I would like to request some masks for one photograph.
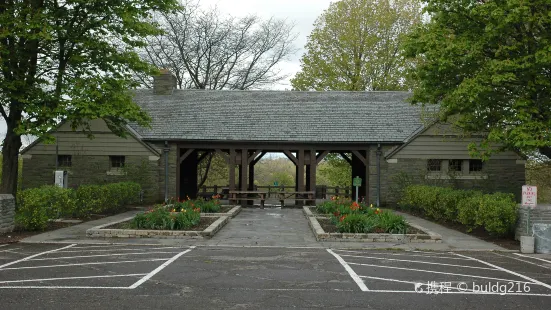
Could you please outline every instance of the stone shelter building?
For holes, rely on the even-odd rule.
[[[352,166],[352,177],[358,176],[363,179],[358,195],[369,202],[385,204],[395,203],[399,189],[413,182],[440,184],[452,184],[459,187],[512,192],[518,195],[525,180],[523,158],[511,151],[499,153],[486,162],[470,158],[467,144],[482,138],[476,136],[464,138],[450,126],[432,122],[431,113],[419,106],[407,104],[408,92],[329,92],[176,90],[174,77],[168,72],[164,72],[154,80],[154,89],[134,91],[135,102],[152,117],[151,128],[144,128],[134,124],[127,126],[127,138],[121,138],[112,133],[102,120],[92,120],[91,127],[92,140],[86,133],[71,130],[69,124],[63,123],[52,133],[57,139],[56,144],[46,144],[39,139],[21,152],[23,159],[23,189],[53,183],[55,169],[69,170],[69,185],[120,181],[133,172],[141,181],[147,201],[161,201],[168,197],[194,197],[197,193],[197,166],[209,151],[222,154],[230,168],[230,190],[247,190],[253,188],[254,166],[267,152],[281,152],[296,165],[296,190],[316,191],[316,173],[318,164],[330,153],[340,153]]]

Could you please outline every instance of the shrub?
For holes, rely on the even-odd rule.
[[[56,186],[45,186],[24,190],[18,193],[17,201],[16,222],[26,230],[38,230],[45,229],[48,225],[49,220],[64,217],[88,217],[94,213],[101,213],[107,211],[119,210],[127,204],[134,203],[138,200],[141,189],[138,184],[126,182],[101,185],[83,185],[76,190],[60,188]]]
[[[474,191],[456,190],[448,188],[420,185],[411,185],[404,191],[404,195],[400,201],[399,206],[406,209],[416,210],[433,219],[446,221],[459,222],[465,225],[471,230],[476,227],[483,227],[488,233],[498,236],[505,236],[511,233],[517,220],[517,205],[515,201],[514,195],[501,193],[487,194],[483,194],[478,191]]]
[[[188,229],[199,224],[200,220],[200,211],[198,208],[190,209],[185,208],[177,213],[172,213],[164,206],[157,206],[157,207],[146,212],[137,214],[132,220],[129,225],[131,228],[138,229],[165,230],[183,230]]]
[[[384,233],[403,234],[407,233],[408,224],[403,217],[387,211],[382,211],[378,209],[370,209],[370,210],[366,213],[357,212],[353,213],[341,214],[336,213],[331,217],[332,221],[336,226],[339,232],[344,233]]]
[[[510,234],[514,229],[517,219],[517,205],[514,199],[514,194],[496,193],[495,194],[483,195],[480,204],[477,215],[477,224],[484,227],[484,229],[492,235],[503,236]]]
[[[79,205],[77,216],[89,217],[91,214],[98,213],[118,211],[127,205],[136,203],[139,199],[141,188],[139,184],[130,182],[123,182],[119,183],[113,183],[101,185],[82,185],[77,189],[76,194]]]
[[[46,228],[50,219],[56,219],[65,216],[72,215],[75,211],[76,206],[74,196],[74,191],[70,189],[65,189],[54,186],[41,186],[43,187],[25,190],[20,192],[17,198],[17,203],[18,207],[16,217],[16,222],[27,230],[42,230]]]

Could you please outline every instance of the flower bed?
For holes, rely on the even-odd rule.
[[[221,205],[219,201],[220,195],[214,195],[211,200],[205,200],[201,198],[193,200],[188,198],[184,200],[171,200],[164,206],[169,210],[176,213],[181,211],[182,209],[197,208],[201,210],[201,216],[227,216],[232,218],[236,216],[241,210],[241,206],[235,206]]]
[[[323,214],[326,216],[316,216],[309,207],[303,207],[305,214],[309,219],[310,225],[319,241],[352,239],[352,241],[358,241],[389,242],[403,241],[408,242],[441,242],[441,236],[433,233],[429,232],[424,228],[407,223],[403,217],[394,213],[360,203],[353,202],[347,199],[333,198],[332,200],[323,203],[314,209],[317,214]]]
[[[177,213],[166,206],[167,205],[158,206],[148,211],[140,213],[133,217],[95,227],[87,231],[88,237],[148,237],[173,238],[186,236],[203,237],[211,237],[228,222],[229,217],[225,216],[217,217],[201,217],[201,209],[194,207],[190,204],[182,206]]]

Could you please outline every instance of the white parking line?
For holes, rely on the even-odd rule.
[[[430,256],[426,255],[408,254],[408,252],[400,253],[377,253],[362,251],[341,250],[335,250],[333,251],[340,252],[356,253],[360,254],[379,255],[384,255],[403,256],[414,257],[435,258],[442,259],[461,260],[470,260],[464,258],[445,256]]]
[[[362,291],[369,291],[364,282],[348,264],[344,259],[330,249],[327,249],[328,252],[334,256],[345,269],[356,283]]]
[[[38,266],[16,267],[12,267],[1,269],[0,271],[9,270],[30,269],[48,268],[61,267],[75,266],[90,265],[97,265],[112,264],[127,263],[144,262],[165,261],[170,258],[160,258],[156,259],[138,260],[126,261],[104,262],[79,263],[71,264],[50,265]]]
[[[551,267],[544,266],[536,263],[521,259],[514,257],[509,256],[500,254],[493,252],[492,252],[493,254],[498,256],[515,260],[530,264],[537,266],[541,268],[543,268],[551,270]]]
[[[376,257],[364,256],[360,256],[341,254],[341,256],[360,258],[374,259],[385,260],[393,261],[406,262],[417,263],[435,265],[449,266],[465,268],[479,269],[488,270],[498,271],[497,269],[493,268],[482,267],[468,266],[440,263],[429,262],[410,260],[396,259],[390,258]]]
[[[4,245],[0,245],[0,247],[4,247],[10,245],[8,244],[2,244]]]
[[[394,269],[411,271],[420,272],[442,274],[467,277],[478,278],[493,280],[511,282],[527,283],[534,284],[538,284],[540,283],[514,280],[505,279],[489,277],[478,276],[474,275],[460,274],[444,272],[428,270],[415,269],[411,268],[395,267],[389,266],[385,266],[369,264],[353,263],[349,263],[347,264],[354,265],[359,265],[364,266]]]
[[[37,257],[46,254],[53,253],[57,251],[65,249],[70,248],[76,245],[77,244],[72,244],[58,249],[47,251],[32,255],[19,260],[14,261],[0,266],[0,270],[1,269],[8,266],[33,259],[35,257]]]
[[[142,276],[146,274],[126,274],[124,275],[113,275],[93,276],[71,277],[54,278],[36,279],[16,280],[4,281],[0,281],[0,284],[8,283],[12,283],[33,282],[51,281],[62,280],[66,280],[81,279],[102,278],[123,277],[124,277]]]
[[[463,295],[487,295],[512,296],[532,296],[551,297],[551,294],[524,293],[496,293],[476,292],[472,292],[468,291],[466,292],[448,292],[438,293],[438,295],[456,294]],[[421,293],[413,291],[397,290],[370,290],[370,292],[375,293],[408,293],[426,295],[427,293]]]
[[[136,253],[123,253],[109,254],[89,255],[79,256],[59,257],[47,258],[35,259],[30,259],[33,261],[56,260],[59,259],[70,259],[79,258],[100,257],[121,256],[134,255],[138,255],[159,254],[174,254],[179,252],[138,252]]]
[[[73,251],[75,250],[59,251],[56,253],[72,253],[93,252],[99,252],[120,251],[142,251],[142,252],[150,250],[169,249],[182,249],[182,247],[159,247],[155,248],[140,248],[142,249],[134,248],[130,249],[126,248],[112,249],[89,250],[86,250],[82,248],[79,250]]]
[[[384,278],[368,276],[359,276],[362,278],[366,278],[378,280],[394,282],[401,283],[417,285],[424,286],[430,286],[430,283],[425,283],[427,284],[417,282],[407,281],[392,279],[388,278]],[[457,287],[446,287],[446,289],[451,289],[464,290],[472,292],[474,290],[469,289],[465,289]]]
[[[524,257],[529,258],[535,259],[541,261],[548,263],[550,263],[551,265],[551,261],[547,260],[537,257],[530,256],[524,255],[517,253],[513,253],[513,254]]]
[[[135,283],[128,288],[134,289],[138,287],[146,281],[166,267],[180,257],[185,254],[189,252],[195,248],[195,246],[191,246],[190,248],[186,250],[179,253],[164,263]]]
[[[551,285],[542,282],[524,275],[518,273],[504,268],[484,261],[474,258],[469,257],[461,254],[455,253],[453,254],[466,258],[470,258],[477,261],[487,265],[498,269],[502,271],[531,281],[536,284],[538,284],[545,287],[549,289],[551,289]]]
[[[0,289],[114,289],[119,290],[130,289],[127,287],[104,287],[82,286],[0,286]]]

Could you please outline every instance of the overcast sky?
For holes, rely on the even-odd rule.
[[[229,14],[233,16],[241,16],[255,14],[265,18],[273,17],[286,19],[296,24],[295,31],[298,35],[294,45],[298,48],[298,52],[294,55],[290,61],[281,64],[280,68],[284,73],[289,75],[289,79],[284,81],[279,85],[275,85],[272,89],[291,89],[289,81],[299,70],[300,64],[299,59],[303,55],[307,37],[313,29],[313,24],[318,16],[322,14],[324,10],[328,8],[332,0],[201,0],[201,5],[207,8],[217,6],[220,12]],[[3,119],[0,119],[0,139],[2,139],[6,129]]]
[[[300,64],[299,60],[303,54],[307,38],[313,29],[313,25],[317,17],[322,14],[324,10],[328,8],[332,0],[200,0],[203,7],[212,7],[217,6],[220,11],[235,16],[241,16],[255,14],[265,18],[273,17],[285,19],[296,24],[295,31],[298,35],[294,45],[300,49],[289,62],[283,63],[280,67],[284,73],[289,74],[289,78],[280,85],[275,85],[273,89],[291,89],[289,81],[300,68]]]

